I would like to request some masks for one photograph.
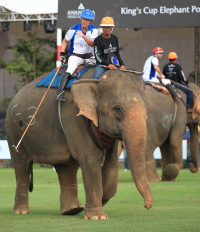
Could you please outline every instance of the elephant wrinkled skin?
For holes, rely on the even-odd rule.
[[[27,85],[15,96],[10,105],[7,114],[7,138],[15,171],[17,184],[16,189],[15,204],[13,210],[13,214],[25,214],[31,212],[28,205],[28,189],[29,179],[31,175],[33,162],[49,164],[53,165],[57,171],[61,189],[60,200],[61,204],[60,208],[61,214],[76,214],[80,212],[84,209],[83,219],[108,219],[102,208],[117,191],[118,171],[117,140],[106,152],[104,166],[101,168],[102,158],[102,150],[96,147],[87,130],[84,120],[85,117],[91,120],[91,127],[101,147],[105,148],[109,146],[111,142],[103,140],[98,133],[96,126],[98,126],[104,137],[124,140],[127,148],[130,160],[130,167],[133,178],[137,188],[144,199],[144,206],[148,209],[152,207],[152,193],[146,175],[145,163],[146,143],[146,114],[148,102],[144,92],[144,84],[139,76],[124,72],[114,70],[108,71],[98,80],[92,79],[94,70],[90,69],[80,80],[73,83],[72,90],[65,92],[66,102],[59,102],[55,99],[56,89],[51,89],[33,121],[19,147],[19,154],[12,148],[12,144],[17,144],[29,121],[46,90],[44,87],[35,88],[36,81]],[[86,202],[85,209],[78,199],[77,182],[77,171],[80,166],[82,170],[83,178],[86,195]],[[60,111],[57,109],[60,103]]]
[[[182,167],[182,138],[184,134],[186,125],[188,125],[190,132],[191,153],[192,161],[190,165],[190,171],[194,173],[199,170],[198,159],[198,152],[199,140],[198,125],[200,125],[200,116],[193,113],[188,113],[185,106],[181,100],[177,101],[177,110],[175,110],[175,104],[170,97],[146,86],[146,94],[150,104],[147,113],[148,118],[147,123],[147,132],[148,130],[147,141],[146,166],[148,181],[151,182],[156,182],[160,180],[167,181],[175,181],[175,178],[178,176],[180,168]],[[157,173],[153,153],[156,147],[160,147],[162,158],[162,176],[161,179]],[[196,104],[200,104],[199,95],[194,97],[194,108],[198,108]],[[199,90],[198,86],[193,83],[189,83],[190,87],[195,91],[198,92]],[[178,90],[181,95],[185,103],[186,101],[186,95],[180,90]]]

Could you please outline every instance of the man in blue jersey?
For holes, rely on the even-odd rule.
[[[153,50],[153,55],[149,57],[146,61],[144,65],[143,71],[143,75],[142,77],[144,81],[146,81],[156,83],[160,83],[164,85],[166,85],[165,86],[171,94],[174,100],[178,100],[180,97],[180,95],[176,92],[171,84],[171,82],[169,79],[165,79],[165,77],[159,67],[159,59],[161,59],[163,55],[164,50],[160,47],[155,47]]]
[[[80,16],[81,18],[81,23],[74,26],[69,29],[66,34],[65,37],[62,42],[61,48],[60,59],[63,64],[66,60],[65,51],[68,45],[68,44],[70,40],[70,45],[68,63],[68,67],[65,74],[63,75],[62,76],[59,84],[58,89],[56,96],[57,99],[63,101],[67,101],[64,97],[64,93],[65,87],[69,79],[79,65],[86,63],[93,64],[97,63],[96,62],[95,58],[92,51],[92,47],[94,47],[94,40],[98,35],[98,29],[94,26],[91,24],[94,19],[94,15],[93,11],[87,9],[83,11],[82,12]]]

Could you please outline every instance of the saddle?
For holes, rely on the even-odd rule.
[[[78,66],[72,75],[71,78],[75,78],[80,79],[80,75],[81,71],[89,66],[91,66],[90,64],[86,63],[85,64]],[[64,64],[60,69],[59,74],[63,75],[63,73],[64,75],[68,67],[68,64]]]
[[[169,92],[163,84],[157,84],[150,82],[145,82],[144,81],[145,85],[149,85],[150,86],[159,92],[163,92],[162,93],[170,95],[170,93]]]
[[[77,68],[70,79],[69,80],[66,87],[71,87],[73,82],[80,79],[84,73],[85,73],[91,68],[95,67],[95,65],[85,64],[82,65],[78,67]],[[54,76],[58,68],[55,68],[54,70],[36,79],[38,81],[35,86],[38,87],[48,87]],[[67,68],[67,63],[60,68],[60,70],[51,86],[51,88],[58,88],[58,85],[60,81],[61,75],[64,74]]]

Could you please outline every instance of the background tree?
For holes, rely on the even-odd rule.
[[[1,58],[0,61],[0,68],[5,68],[8,73],[14,76],[18,80],[20,84],[14,87],[16,93],[25,85],[40,76],[46,73],[51,71],[55,67],[56,61],[56,39],[51,39],[50,37],[44,38],[37,37],[37,33],[31,33],[29,32],[26,38],[22,38],[18,39],[16,44],[14,46],[10,46],[5,49],[12,49],[13,51],[12,55],[13,57],[12,61],[6,62]],[[1,103],[5,110],[6,110],[11,100],[10,98],[6,98],[1,101]]]

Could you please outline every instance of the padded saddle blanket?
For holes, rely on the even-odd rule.
[[[149,82],[145,82],[144,81],[145,85],[149,85],[150,86],[159,92],[161,92],[165,94],[170,94],[168,90],[167,90],[165,86],[159,85],[154,84],[156,83]]]
[[[55,68],[57,69],[53,69],[50,73],[48,73],[43,76],[38,79],[40,79],[39,82],[36,83],[36,87],[48,87],[52,80],[58,68]],[[96,66],[94,65],[88,65],[79,72],[74,72],[76,73],[75,75],[73,74],[71,79],[68,82],[66,86],[67,87],[71,87],[73,82],[81,78],[83,74],[89,70],[91,68]],[[62,67],[61,66],[60,72],[59,72],[54,80],[54,81],[51,86],[51,88],[58,88],[58,85],[60,81],[61,75],[62,72],[63,74],[62,68],[64,69],[64,67]],[[78,69],[80,66],[76,69],[78,70]],[[66,69],[65,67],[65,71]]]

